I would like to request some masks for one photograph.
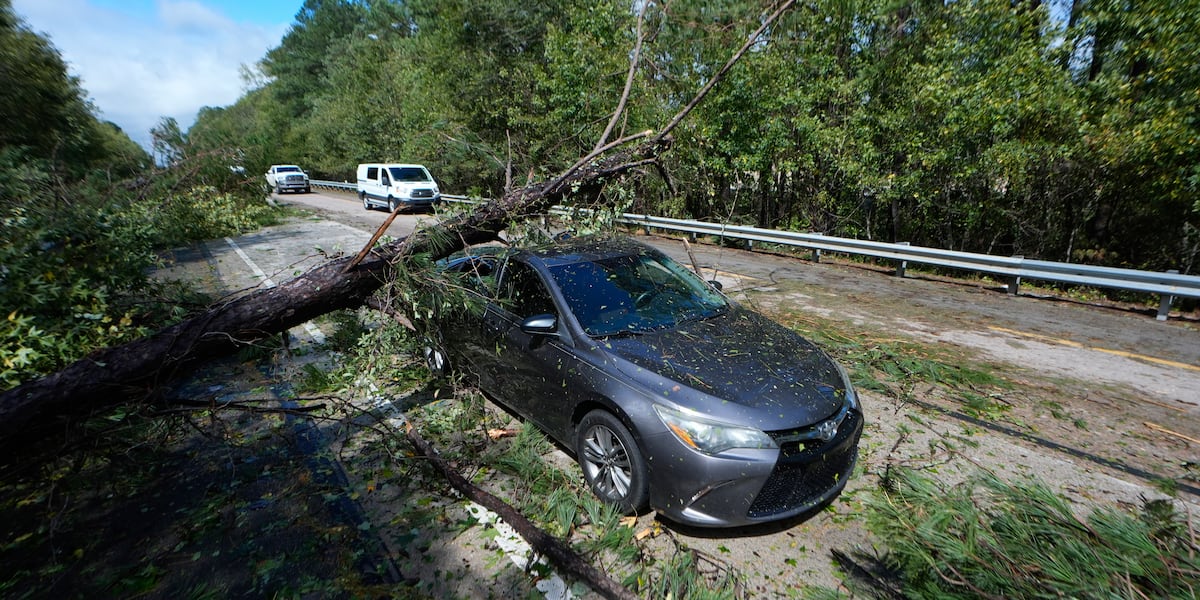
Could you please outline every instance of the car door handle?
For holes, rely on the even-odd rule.
[[[498,336],[504,331],[503,322],[497,319],[485,319],[483,322],[482,327],[485,334],[493,336]]]

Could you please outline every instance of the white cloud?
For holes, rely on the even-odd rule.
[[[95,104],[102,119],[114,121],[134,139],[148,148],[150,141],[149,129],[165,116],[174,117],[184,129],[191,126],[200,107],[231,105],[245,90],[239,72],[241,65],[254,65],[272,47],[277,45],[290,25],[284,22],[274,26],[238,23],[199,2],[188,0],[156,0],[153,4],[129,2],[143,7],[139,14],[129,14],[94,5],[86,0],[13,0],[14,9],[34,31],[47,34]]]

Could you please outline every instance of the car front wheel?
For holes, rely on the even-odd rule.
[[[575,446],[578,460],[586,480],[592,490],[601,500],[617,506],[626,513],[643,512],[648,503],[648,471],[645,461],[630,432],[618,418],[605,410],[594,410],[583,417],[576,431]]]
[[[388,198],[388,206],[389,212],[396,213],[397,204],[394,198]]]

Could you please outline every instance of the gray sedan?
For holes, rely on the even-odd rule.
[[[861,406],[844,370],[818,347],[792,331],[727,299],[716,287],[653,248],[625,238],[578,238],[543,247],[461,255],[442,263],[445,270],[461,274],[480,297],[478,308],[445,320],[440,340],[425,351],[432,369],[440,373],[452,365],[476,374],[485,393],[535,424],[575,454],[587,482],[597,496],[630,512],[651,508],[670,520],[705,527],[731,527],[785,519],[817,509],[841,492],[854,467],[863,421]]]

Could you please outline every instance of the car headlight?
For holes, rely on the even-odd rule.
[[[844,386],[846,398],[846,402],[853,411],[861,412],[858,396],[851,382],[847,371],[840,363],[831,360],[835,366],[836,366]]]
[[[766,449],[777,448],[775,442],[765,433],[758,429],[734,426],[704,419],[693,414],[658,404],[653,405],[659,417],[678,439],[686,445],[705,454],[716,454],[732,448],[747,448]]]

